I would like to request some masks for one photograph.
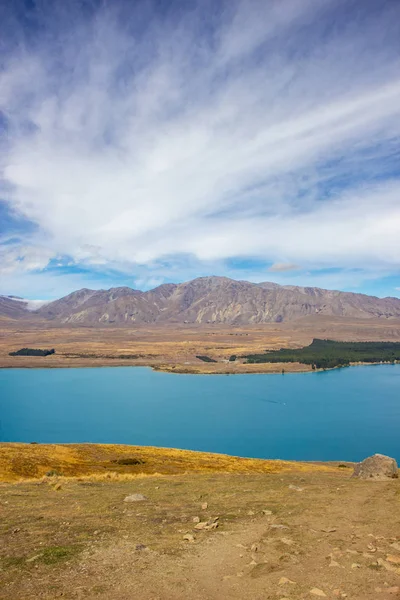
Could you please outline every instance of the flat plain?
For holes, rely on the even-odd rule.
[[[22,322],[6,319],[0,320],[0,367],[80,367],[103,366],[148,366],[166,371],[194,373],[252,373],[311,370],[311,366],[296,364],[247,364],[239,357],[245,354],[260,353],[267,349],[294,348],[310,344],[313,338],[328,339],[343,341],[400,341],[400,319],[355,319],[314,316],[290,322],[237,327],[217,324],[213,325],[171,325],[118,327],[108,326],[62,326],[44,322]],[[55,348],[56,354],[45,357],[11,357],[8,353],[24,347],[37,348]],[[196,356],[208,356],[217,362],[202,362]],[[233,354],[239,358],[233,362],[228,361]]]

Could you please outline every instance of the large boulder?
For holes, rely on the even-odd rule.
[[[355,465],[354,470],[353,477],[357,477],[363,479],[385,480],[399,477],[398,476],[398,467],[395,459],[381,454],[376,454],[365,459],[361,462]]]

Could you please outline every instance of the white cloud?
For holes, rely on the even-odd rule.
[[[157,261],[184,253],[200,261],[217,261],[237,256],[254,256],[273,262],[272,272],[300,263],[306,269],[325,267],[395,269],[400,267],[400,183],[390,172],[400,137],[400,80],[398,74],[398,45],[394,33],[400,7],[383,10],[363,21],[339,18],[342,3],[284,0],[228,3],[205,32],[202,10],[164,21],[153,12],[142,35],[132,33],[136,16],[133,12],[126,26],[113,11],[103,8],[91,22],[70,23],[58,46],[46,36],[32,48],[8,53],[0,80],[0,108],[8,119],[9,134],[0,164],[9,206],[39,226],[19,247],[4,248],[3,272],[42,270],[51,258],[68,255],[76,264],[133,272],[138,265],[148,265],[150,274],[139,279],[147,282]],[[337,26],[328,30],[323,24],[337,18]]]

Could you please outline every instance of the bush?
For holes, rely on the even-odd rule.
[[[230,362],[232,362],[236,361],[237,357],[237,355],[231,355],[229,359]]]
[[[203,355],[199,355],[195,357],[204,362],[212,363],[216,363],[217,361],[208,356]]]
[[[42,349],[23,348],[19,350],[14,352],[10,352],[9,355],[12,356],[46,356],[50,355],[55,354],[55,349],[49,349],[51,350],[43,349]]]

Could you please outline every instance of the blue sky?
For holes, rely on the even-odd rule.
[[[177,282],[204,275],[224,275],[240,279],[322,287],[400,297],[400,3],[396,0],[293,0],[165,1],[160,0],[42,2],[0,1],[0,292],[35,299],[55,298],[82,287],[96,288],[123,285],[146,289],[168,281]]]

